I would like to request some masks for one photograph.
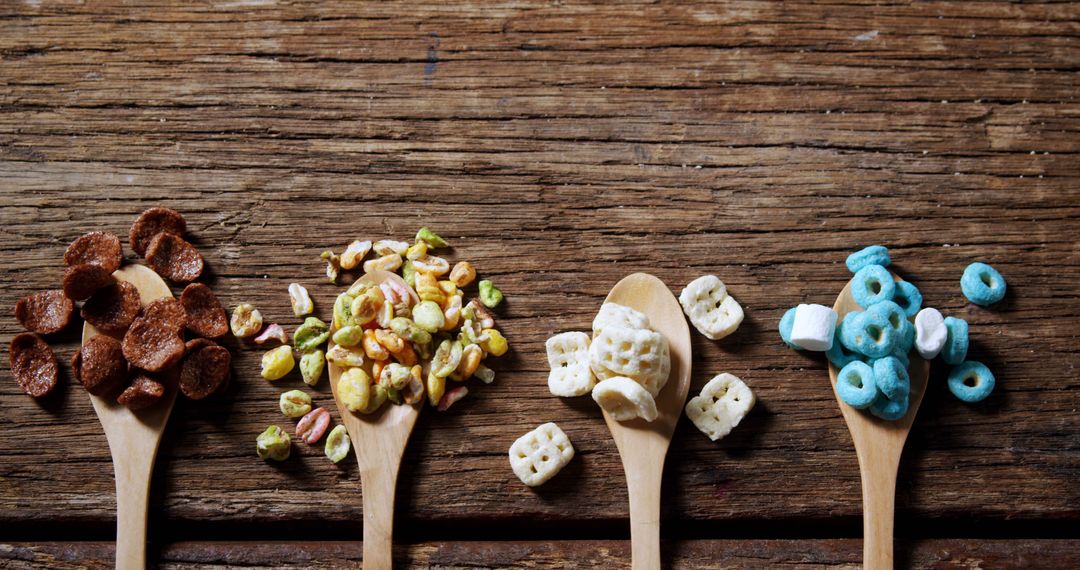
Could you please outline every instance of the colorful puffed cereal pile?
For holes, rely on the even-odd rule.
[[[167,391],[159,375],[180,365],[179,391],[191,400],[201,400],[220,390],[228,382],[231,353],[212,340],[224,336],[229,330],[225,313],[213,291],[203,283],[191,283],[201,276],[205,262],[196,248],[185,240],[187,223],[179,212],[161,207],[148,209],[137,218],[129,231],[129,245],[136,254],[143,256],[148,267],[170,281],[187,284],[178,300],[170,297],[154,300],[143,306],[136,286],[113,277],[124,261],[121,240],[111,232],[93,231],[71,242],[64,255],[65,269],[62,289],[42,291],[19,300],[15,308],[15,317],[28,331],[11,340],[10,365],[17,382],[29,396],[42,397],[50,393],[57,383],[58,368],[54,353],[41,336],[59,333],[71,323],[76,302],[83,302],[79,315],[100,332],[71,357],[73,374],[92,396],[109,397],[133,410],[146,408],[161,400]]]
[[[231,324],[238,336],[251,337],[259,344],[277,341],[283,344],[263,354],[261,376],[272,382],[287,376],[298,363],[304,383],[313,386],[319,382],[327,362],[342,369],[336,388],[338,398],[352,413],[371,414],[387,403],[414,405],[426,398],[430,405],[443,412],[469,393],[463,382],[475,377],[488,384],[494,381],[494,372],[481,362],[488,356],[501,356],[508,351],[508,342],[496,328],[491,311],[504,297],[489,279],[477,282],[477,298],[464,302],[465,290],[476,278],[476,271],[467,260],[454,264],[430,252],[450,246],[444,239],[426,227],[417,232],[413,243],[392,240],[354,241],[339,255],[327,250],[320,257],[327,262],[326,275],[335,285],[342,271],[362,269],[365,274],[378,270],[397,273],[402,280],[387,280],[377,285],[360,278],[336,298],[330,325],[311,314],[315,308],[306,287],[294,282],[288,289],[294,316],[306,318],[293,334],[291,347],[285,330],[275,322],[263,329],[261,313],[249,305],[237,306]],[[280,395],[279,407],[286,417],[300,417],[295,435],[310,445],[318,442],[330,424],[330,413],[323,407],[312,409],[311,398],[301,390],[291,390]],[[279,426],[271,426],[256,439],[260,458],[282,460],[288,457],[292,439]],[[347,455],[351,446],[345,427],[338,425],[328,434],[324,452],[335,463]],[[447,379],[459,385],[447,390]],[[377,257],[364,261],[372,251]]]
[[[854,275],[849,286],[852,297],[863,310],[850,312],[837,324],[837,315],[831,308],[820,305],[801,304],[788,310],[779,321],[779,333],[786,345],[797,350],[823,351],[830,362],[838,369],[836,391],[841,400],[854,408],[863,409],[884,420],[898,420],[905,416],[909,408],[910,380],[907,370],[912,349],[927,360],[940,356],[944,363],[954,366],[948,377],[949,390],[964,402],[977,402],[987,397],[994,388],[995,380],[988,368],[979,362],[965,361],[968,347],[968,326],[966,321],[953,317],[944,317],[934,308],[922,308],[923,298],[917,287],[909,282],[894,280],[887,267],[892,262],[887,248],[875,244],[849,256],[845,264]],[[961,282],[965,295],[976,304],[988,304],[1002,299],[1005,287],[1004,279],[987,264],[976,263],[968,267]]]

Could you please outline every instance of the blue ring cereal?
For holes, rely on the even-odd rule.
[[[878,396],[878,389],[876,385],[874,372],[869,365],[860,361],[852,361],[843,367],[837,375],[836,386],[837,393],[841,400],[852,407],[858,409],[864,409],[870,406]]]
[[[779,323],[779,331],[781,338],[786,345],[791,348],[797,350],[802,350],[802,348],[792,343],[790,339],[796,311],[796,307],[792,307],[785,312]]]
[[[851,325],[851,330],[846,332],[849,336],[853,336],[852,342],[857,352],[872,358],[879,358],[889,355],[895,348],[900,334],[894,331],[886,317],[882,315],[865,312],[856,317]]]
[[[947,317],[943,320],[947,330],[947,337],[945,345],[940,353],[941,358],[945,363],[953,365],[959,364],[965,360],[969,346],[968,327],[968,323],[962,319],[951,317]]]
[[[916,334],[915,326],[910,321],[904,320],[901,325],[899,337],[896,346],[894,350],[894,354],[902,354],[906,355],[911,351],[914,346]]]
[[[825,354],[828,360],[837,368],[841,369],[851,362],[856,361],[862,361],[862,356],[850,350],[842,343],[840,326],[838,326],[834,334],[834,341],[832,346]]]
[[[875,382],[879,390],[890,400],[897,401],[907,397],[910,393],[910,379],[906,369],[898,359],[892,356],[873,360],[873,369]]]
[[[965,270],[961,279],[961,289],[966,298],[976,305],[985,306],[998,302],[1003,298],[1006,291],[1006,282],[999,272],[989,265],[981,262],[976,262],[969,265]]]
[[[888,266],[891,262],[890,256],[887,248],[880,245],[872,245],[849,255],[846,260],[846,266],[852,273],[856,273],[863,268],[869,265],[873,265]]]
[[[868,265],[857,272],[852,279],[850,291],[856,303],[865,309],[881,301],[892,300],[896,286],[891,274],[882,265]]]
[[[900,332],[906,319],[906,312],[896,303],[889,300],[885,300],[868,307],[867,312],[879,315],[887,320],[894,330]]]
[[[966,361],[954,367],[948,377],[948,386],[953,395],[965,402],[971,403],[978,402],[986,398],[994,389],[996,382],[994,375],[984,364],[974,361]]]
[[[896,282],[896,289],[892,300],[902,309],[907,317],[913,317],[918,313],[922,306],[923,298],[918,288],[912,283],[906,281]]]
[[[869,411],[874,415],[886,421],[894,421],[903,418],[907,413],[909,406],[909,396],[905,395],[901,400],[890,400],[883,394],[879,394],[878,398],[869,406]]]

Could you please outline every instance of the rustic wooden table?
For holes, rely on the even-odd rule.
[[[663,491],[664,558],[675,568],[856,567],[861,558],[860,487],[853,446],[831,393],[823,360],[785,349],[774,330],[783,309],[801,301],[831,302],[849,276],[842,262],[851,249],[876,242],[891,246],[898,269],[921,287],[928,304],[970,320],[974,357],[992,366],[1000,386],[986,402],[968,406],[950,396],[937,369],[902,461],[897,501],[899,567],[1080,568],[1080,391],[1078,342],[1080,245],[1080,6],[1073,3],[948,2],[648,2],[603,6],[567,2],[311,4],[271,0],[137,3],[24,1],[0,5],[0,170],[1,344],[20,331],[9,311],[18,297],[59,283],[66,243],[91,228],[125,234],[136,213],[155,204],[180,209],[211,268],[210,282],[226,305],[253,302],[270,318],[294,326],[285,289],[292,280],[309,284],[321,314],[328,314],[336,289],[325,282],[318,253],[356,238],[405,237],[426,223],[454,240],[454,258],[471,260],[508,294],[498,318],[514,349],[497,363],[498,379],[444,413],[424,413],[408,451],[398,491],[397,552],[406,567],[624,567],[629,561],[627,498],[619,458],[596,407],[588,399],[560,400],[547,393],[543,341],[554,332],[585,329],[610,286],[630,271],[652,271],[676,290],[701,273],[717,273],[747,311],[738,333],[717,343],[694,334],[694,391],[721,370],[742,376],[758,395],[758,406],[730,437],[713,444],[684,419],[676,431]],[[259,350],[239,347],[234,357],[234,383],[227,396],[202,404],[178,403],[159,457],[151,500],[151,553],[162,566],[331,566],[359,562],[362,512],[355,462],[331,465],[316,448],[299,445],[288,462],[268,466],[254,455],[254,437],[270,423],[283,423],[275,402],[280,389],[302,386],[296,376],[274,385],[258,377]],[[66,360],[78,343],[74,328],[56,341],[64,379],[56,397],[42,404],[23,395],[5,370],[0,390],[0,567],[110,567],[115,503],[109,451],[85,393],[70,380]],[[564,473],[536,491],[520,485],[509,469],[505,450],[519,434],[554,419],[572,438],[578,455]],[[993,262],[1010,281],[1007,299],[988,310],[965,303],[957,284],[963,268],[976,258]],[[317,401],[332,400],[324,380]]]

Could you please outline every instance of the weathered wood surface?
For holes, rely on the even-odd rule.
[[[611,285],[630,271],[652,271],[676,290],[701,273],[718,273],[747,311],[737,334],[717,343],[694,335],[694,390],[721,370],[738,374],[755,390],[760,404],[730,438],[712,444],[683,419],[676,432],[664,487],[665,536],[724,537],[748,527],[761,536],[858,536],[860,506],[856,455],[829,388],[823,360],[786,350],[773,330],[784,309],[800,301],[831,302],[848,277],[842,261],[851,249],[874,242],[891,245],[899,272],[920,286],[929,304],[972,322],[973,357],[993,367],[1000,387],[986,403],[968,406],[950,397],[936,368],[902,462],[897,504],[901,537],[929,529],[941,536],[1042,532],[1073,537],[1080,512],[1080,391],[1078,341],[1080,244],[1080,6],[1072,3],[649,3],[602,6],[538,2],[317,4],[266,1],[201,3],[29,2],[0,4],[0,251],[5,267],[0,303],[7,315],[19,296],[59,283],[64,246],[85,230],[106,229],[125,235],[136,213],[153,204],[182,210],[212,272],[209,282],[228,306],[251,301],[270,319],[294,327],[285,289],[292,280],[308,284],[324,317],[337,290],[324,282],[318,253],[356,238],[405,237],[426,223],[454,240],[454,259],[469,259],[508,294],[498,319],[515,349],[495,365],[500,377],[445,413],[424,414],[405,458],[398,495],[399,534],[414,540],[537,536],[619,538],[626,532],[627,500],[618,454],[592,401],[556,399],[547,392],[543,341],[554,332],[585,328]],[[279,391],[302,386],[297,374],[273,385],[258,377],[259,350],[238,349],[231,392],[212,402],[178,404],[159,457],[152,499],[151,532],[164,540],[215,539],[226,535],[353,539],[360,537],[360,485],[351,459],[336,467],[302,444],[282,466],[264,464],[254,455],[254,437],[270,423],[287,424],[276,409]],[[66,379],[56,398],[41,405],[23,396],[5,372],[0,394],[0,533],[11,540],[110,539],[114,498],[108,447],[85,394]],[[553,419],[568,433],[579,453],[564,473],[537,491],[523,487],[510,472],[505,450],[519,434]],[[976,258],[994,263],[1011,284],[1006,300],[988,310],[965,304],[957,284],[963,268]],[[78,344],[75,327],[55,342],[63,363]],[[19,325],[9,316],[0,320],[3,352]],[[320,404],[332,403],[324,380]]]
[[[618,568],[628,564],[630,544],[622,541],[506,542],[473,541],[449,543],[429,542],[396,546],[395,559],[400,566],[448,569],[485,568],[525,569]],[[826,568],[836,570],[861,568],[859,540],[848,539],[823,540],[705,540],[666,542],[661,546],[672,569],[697,569]],[[165,568],[241,567],[246,568],[354,568],[362,559],[360,542],[285,542],[275,541],[254,547],[247,542],[186,542],[167,544],[160,549],[159,566]],[[901,562],[914,568],[955,569],[987,568],[1034,569],[1076,568],[1080,563],[1080,540],[941,540],[906,541]],[[54,570],[82,568],[111,568],[113,544],[98,542],[60,543],[0,543],[0,563],[11,569],[48,568]]]

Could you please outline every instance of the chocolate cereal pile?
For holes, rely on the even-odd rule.
[[[93,396],[115,397],[117,402],[134,410],[150,407],[167,394],[161,375],[179,365],[179,389],[186,397],[198,401],[220,390],[228,382],[231,357],[230,351],[213,341],[229,332],[229,322],[221,305],[208,285],[194,282],[202,275],[205,263],[197,248],[185,240],[186,223],[182,215],[172,209],[156,207],[144,211],[130,228],[129,245],[157,274],[174,283],[188,283],[179,298],[163,297],[143,304],[136,286],[113,276],[124,260],[120,239],[110,232],[94,231],[75,239],[64,253],[65,269],[61,289],[41,291],[18,300],[14,317],[28,330],[12,339],[9,355],[12,374],[25,393],[36,398],[47,396],[58,384],[58,369],[55,353],[42,336],[58,334],[71,324],[77,303],[81,301],[80,316],[102,334],[94,337],[71,356],[73,375]]]

